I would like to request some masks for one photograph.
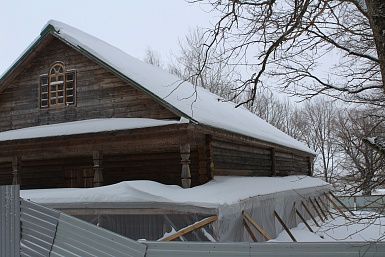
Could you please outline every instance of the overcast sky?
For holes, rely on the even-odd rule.
[[[50,19],[61,21],[99,38],[117,47],[131,55],[142,60],[148,47],[160,53],[166,63],[170,55],[170,50],[178,50],[178,38],[182,39],[187,33],[189,28],[200,27],[209,27],[214,20],[213,14],[208,12],[207,7],[197,4],[190,4],[183,0],[67,0],[63,1],[33,0],[0,0],[0,74],[4,73],[9,67],[28,46],[35,39],[39,36],[41,30]]]

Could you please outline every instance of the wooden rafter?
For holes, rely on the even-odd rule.
[[[170,241],[177,238],[194,230],[210,223],[216,220],[217,220],[217,216],[212,216],[207,218],[206,218],[194,224],[182,229],[171,235],[166,237],[159,240],[157,241]]]

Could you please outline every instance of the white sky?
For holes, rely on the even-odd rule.
[[[0,75],[4,73],[18,57],[40,33],[45,24],[51,19],[61,21],[99,38],[117,47],[131,55],[142,60],[148,47],[160,53],[164,61],[168,62],[171,50],[178,51],[178,39],[183,39],[189,28],[200,27],[210,27],[210,20],[214,21],[212,13],[207,12],[207,7],[197,4],[190,4],[183,0],[76,0],[56,1],[40,0],[36,1],[24,0],[0,0],[0,8],[1,12],[0,19]]]

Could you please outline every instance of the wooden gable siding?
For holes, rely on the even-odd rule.
[[[291,153],[283,152],[279,150],[274,150],[274,158],[272,154],[273,149],[244,145],[232,143],[221,140],[213,140],[212,146],[215,175],[255,176],[276,176],[299,175],[310,175],[310,162],[309,157],[302,156]],[[273,163],[273,157],[275,160]]]
[[[42,125],[97,118],[127,118],[132,117],[162,119],[178,119],[177,115],[165,108],[155,101],[149,96],[129,85],[113,74],[62,42],[55,38],[50,41],[46,47],[30,61],[21,72],[0,95],[0,131]],[[67,70],[75,69],[77,74],[77,89],[76,106],[71,106],[56,108],[40,109],[39,94],[40,75],[47,74],[50,67],[55,61],[60,61],[64,63]]]

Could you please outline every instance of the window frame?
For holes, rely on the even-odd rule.
[[[50,67],[47,74],[40,75],[39,93],[40,109],[55,108],[70,106],[76,105],[76,70],[66,70],[64,62],[54,62]]]

